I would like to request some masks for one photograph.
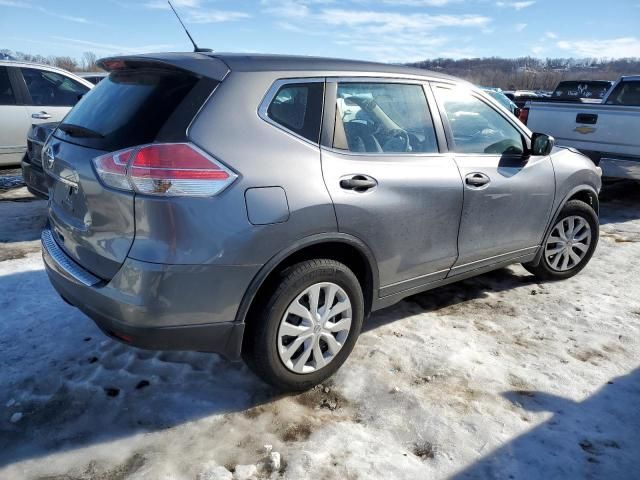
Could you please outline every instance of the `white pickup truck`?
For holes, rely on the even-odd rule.
[[[554,136],[558,145],[573,147],[587,155],[602,168],[604,177],[622,178],[640,180],[640,76],[627,76],[619,79],[611,88],[600,103],[583,103],[545,102],[533,101],[526,104],[520,117],[532,131],[541,132]]]

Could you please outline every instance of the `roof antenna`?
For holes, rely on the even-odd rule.
[[[206,48],[202,48],[198,47],[179,15],[172,4],[170,0],[167,0],[167,2],[179,21],[188,37],[194,47],[194,52],[212,52],[212,49]]]

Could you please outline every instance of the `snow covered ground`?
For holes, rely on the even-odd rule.
[[[259,477],[298,479],[559,478],[640,479],[640,185],[620,184],[608,190],[602,209],[601,243],[591,264],[578,276],[564,282],[539,284],[519,265],[416,296],[372,316],[349,361],[329,383],[304,394],[280,396],[258,381],[244,366],[209,354],[142,351],[110,341],[80,312],[64,303],[50,287],[43,269],[37,239],[44,203],[15,195],[0,200],[0,262],[0,479],[180,479],[213,478],[216,464],[235,471],[238,479],[265,456],[265,443],[281,454],[282,464],[269,474],[267,469],[259,470]]]

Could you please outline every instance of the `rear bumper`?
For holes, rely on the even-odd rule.
[[[223,266],[161,265],[126,259],[118,273],[109,281],[102,280],[85,270],[71,259],[56,243],[49,230],[45,229],[42,237],[43,257],[46,271],[53,286],[64,299],[93,319],[100,329],[111,337],[130,345],[142,348],[158,350],[192,350],[218,353],[230,359],[236,359],[240,357],[244,324],[233,321],[242,297],[258,268],[251,266]]]
[[[44,199],[48,199],[48,190],[46,174],[41,167],[32,164],[24,160],[22,160],[21,165],[23,178],[29,191],[36,196]]]

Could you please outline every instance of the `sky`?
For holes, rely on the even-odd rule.
[[[315,55],[392,62],[407,62],[439,57],[459,58],[492,56],[509,57],[640,57],[640,0],[289,0],[173,0],[175,5],[199,45],[221,51]],[[84,51],[94,51],[98,56],[157,51],[190,51],[192,46],[164,0],[0,0],[0,47],[36,54],[80,57]]]

